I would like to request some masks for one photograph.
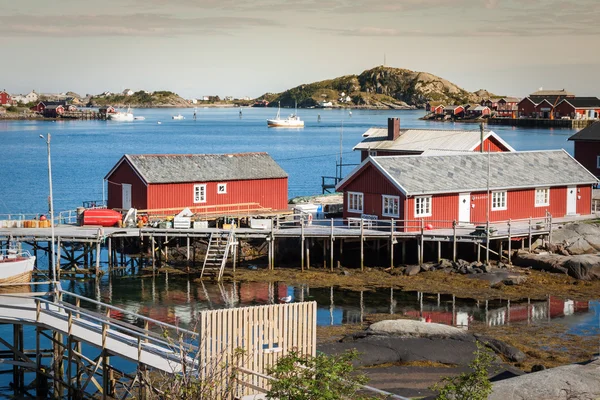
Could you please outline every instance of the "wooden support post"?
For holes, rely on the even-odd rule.
[[[361,271],[364,271],[364,221],[361,216],[360,225],[360,263]]]
[[[186,236],[186,259],[187,269],[189,273],[190,255],[190,238],[188,233]]]
[[[394,269],[394,245],[395,239],[394,235],[395,227],[395,222],[393,218],[391,222],[390,243],[389,241],[390,261],[390,268]]]
[[[528,237],[528,250],[530,254],[532,250],[532,219],[533,218],[529,217]]]
[[[327,241],[325,238],[323,241],[322,251],[323,249],[323,258],[322,256],[323,262],[323,268],[326,269],[327,267],[326,255],[327,249]]]
[[[508,264],[511,265],[511,260],[512,254],[511,256],[512,251],[511,247],[512,247],[511,228],[511,220],[509,219],[507,223],[508,227]]]
[[[53,331],[53,363],[52,367],[53,371],[53,374],[55,378],[53,382],[53,399],[63,399],[63,388],[62,379],[64,374],[63,363],[62,356],[63,358],[63,351],[62,347],[63,339],[62,334],[58,333],[57,331]]]
[[[306,269],[309,270],[310,268],[310,250],[312,243],[312,239],[307,239],[305,243],[306,247]]]
[[[57,254],[56,265],[57,275],[57,279],[60,280],[61,264],[62,245],[60,236],[58,236],[57,239]]]
[[[35,260],[35,266],[37,269],[38,265],[38,256],[37,251],[38,247],[37,242],[34,238],[33,243],[33,249]]]
[[[113,268],[113,260],[112,255],[113,257],[112,250],[112,238],[110,235],[107,239],[108,243],[108,267],[109,273],[111,273]]]
[[[330,239],[329,248],[330,246],[330,269],[332,273],[334,270],[334,222],[332,218],[330,221],[331,222]]]
[[[402,264],[405,264],[406,262],[406,241],[403,240],[401,243],[401,252],[402,250],[401,260]]]
[[[456,231],[457,221],[455,220],[453,220],[453,257],[452,255],[453,262],[456,262],[457,256],[457,238]]]
[[[499,259],[500,263],[502,261],[503,253],[503,241],[501,240],[499,244]]]
[[[152,266],[153,274],[156,268],[155,253],[155,240],[153,235],[150,236],[151,242],[151,250]]]
[[[490,242],[490,226],[489,221],[490,220],[486,221],[486,264],[489,264],[489,260]]]
[[[548,214],[549,218],[548,227],[549,230],[548,239],[550,245],[552,242],[552,216],[549,212]]]
[[[99,236],[96,245],[96,252],[95,269],[95,273],[96,279],[99,279],[100,275],[100,265],[101,245],[100,238]]]
[[[277,253],[277,245],[276,238],[273,234],[272,238],[273,246],[273,252],[272,256],[273,260],[272,264],[272,268],[274,271],[276,261]]]
[[[19,346],[19,341],[18,330],[19,324],[13,324],[13,343],[12,360],[17,363],[20,359],[17,350]],[[22,389],[20,386],[19,368],[15,363],[12,368],[13,378],[13,392],[16,397]]]
[[[475,244],[477,256],[477,262],[481,262],[480,252],[481,248],[481,247],[480,243],[476,242]]]
[[[300,220],[301,230],[301,247],[300,245],[301,252],[300,250],[301,256],[301,271],[303,272],[305,268],[305,263],[304,265],[305,259],[304,253],[305,251],[305,246],[304,227],[304,219],[302,216]]]
[[[441,241],[438,241],[437,244],[437,262],[439,263],[441,260],[442,259],[441,254]]]
[[[424,254],[424,219],[421,219],[421,230],[419,246],[419,266],[422,266],[423,262]]]

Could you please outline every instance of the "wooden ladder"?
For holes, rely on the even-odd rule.
[[[231,252],[231,248],[237,244],[235,241],[235,236],[232,229],[225,240],[223,233],[215,233],[211,234],[208,245],[201,273],[201,279],[205,274],[212,273],[216,276],[218,281],[221,281],[227,261]]]

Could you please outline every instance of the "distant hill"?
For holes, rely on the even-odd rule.
[[[124,94],[102,95],[94,96],[90,98],[88,105],[95,107],[109,105],[116,107],[125,107],[130,106],[136,108],[178,107],[191,107],[190,103],[175,93],[168,91],[157,91],[152,93],[148,93],[144,91],[139,91],[130,96],[122,95]]]
[[[269,92],[258,99],[264,99],[270,102],[270,106],[276,106],[279,101],[283,107],[293,107],[296,101],[299,107],[309,107],[318,106],[321,101],[332,102],[334,107],[390,108],[394,109],[411,108],[423,108],[428,101],[435,101],[450,104],[461,104],[479,102],[482,98],[495,97],[484,89],[474,93],[467,91],[447,80],[425,72],[418,72],[404,69],[380,66],[365,71],[358,75],[349,75],[323,81],[298,86],[281,93],[273,94]],[[485,93],[485,97],[478,95]]]

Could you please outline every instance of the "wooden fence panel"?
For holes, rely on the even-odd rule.
[[[316,317],[317,311],[316,302],[303,302],[299,303],[283,304],[207,311],[200,312],[200,327],[199,359],[201,366],[199,378],[218,386],[216,390],[224,391],[228,386],[236,384],[235,395],[240,396],[253,393],[264,392],[269,389],[269,379],[265,376],[269,367],[273,366],[279,358],[294,350],[308,356],[316,356]],[[234,368],[241,368],[254,373],[236,373],[237,384],[232,381]]]

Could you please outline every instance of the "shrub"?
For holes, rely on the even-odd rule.
[[[361,397],[356,394],[360,388],[368,379],[362,374],[356,374],[352,362],[358,356],[355,350],[341,355],[329,356],[321,353],[314,357],[304,356],[296,352],[292,352],[280,359],[275,366],[268,370],[268,374],[277,380],[272,382],[271,387],[266,398],[282,400],[328,400],[357,399]]]
[[[442,379],[443,387],[438,384],[434,385],[432,389],[439,392],[437,400],[486,400],[492,391],[492,385],[488,376],[490,367],[494,357],[491,351],[477,341],[477,349],[474,353],[476,357],[469,365],[472,371],[468,373],[463,373],[457,376],[451,377],[446,377]]]

